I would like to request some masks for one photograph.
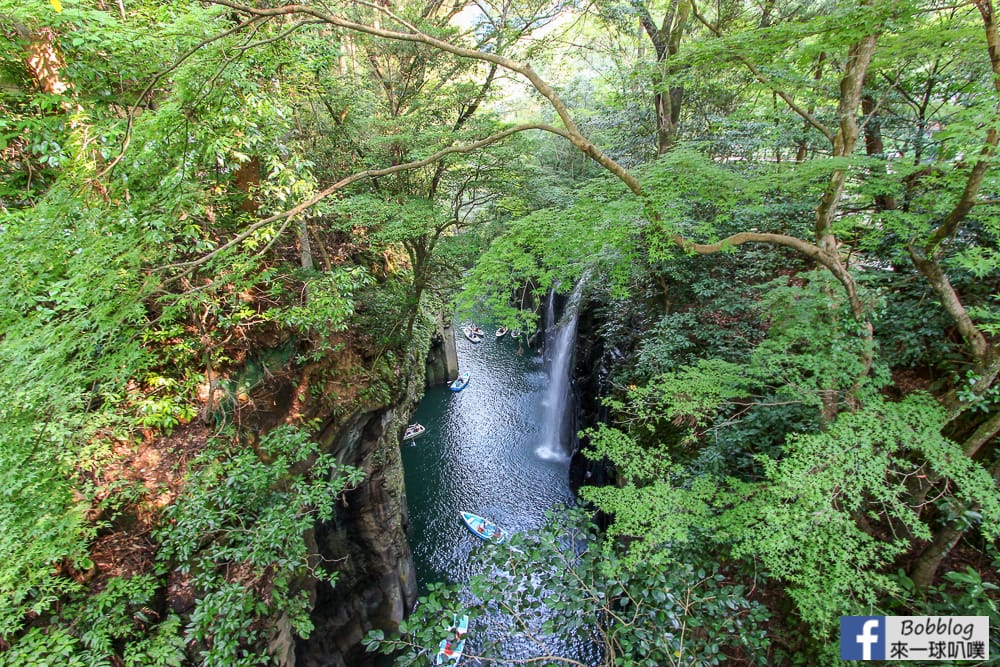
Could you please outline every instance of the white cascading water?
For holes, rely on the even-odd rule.
[[[554,288],[548,291],[547,301],[545,311],[544,334],[545,337],[542,352],[543,360],[546,366],[546,370],[550,370],[556,329],[555,310],[555,300],[556,292]]]
[[[550,291],[546,312],[546,331],[545,356],[548,366],[548,381],[543,400],[542,437],[536,453],[542,460],[567,461],[572,453],[563,441],[570,402],[570,368],[576,336],[579,303],[584,282],[582,278],[577,284],[567,303],[565,312],[558,326],[555,323],[554,291]]]

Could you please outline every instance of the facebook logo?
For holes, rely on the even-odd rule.
[[[886,629],[885,616],[840,616],[840,657],[844,660],[884,660],[886,656]]]
[[[981,664],[989,658],[989,618],[985,616],[842,616],[840,622],[840,655],[843,660],[911,660],[934,661],[979,660]]]

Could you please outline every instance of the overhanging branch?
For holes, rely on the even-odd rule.
[[[371,3],[365,4],[407,28],[409,32],[390,30],[357,22],[313,7],[292,4],[274,8],[258,8],[227,0],[210,0],[215,4],[227,7],[250,16],[266,18],[276,16],[307,15],[344,29],[392,40],[423,44],[460,57],[492,63],[526,78],[539,94],[547,99],[567,130],[563,135],[575,146],[625,183],[634,194],[642,195],[642,187],[634,175],[602,151],[580,132],[569,112],[568,108],[553,88],[528,65],[495,53],[480,51],[458,45],[439,39],[420,31],[416,27],[397,16],[390,9]]]
[[[387,8],[367,0],[358,0],[360,4],[380,13],[408,31],[392,30],[362,23],[317,8],[295,4],[271,8],[252,7],[232,0],[210,0],[215,4],[229,8],[255,18],[264,19],[278,16],[299,15],[308,16],[344,29],[386,39],[422,44],[457,56],[489,63],[524,77],[536,91],[546,98],[565,128],[544,124],[522,125],[470,144],[445,148],[427,158],[383,169],[360,172],[345,178],[292,209],[258,221],[221,247],[197,260],[172,265],[162,268],[190,270],[208,261],[215,255],[241,242],[263,226],[298,214],[333,193],[361,179],[376,177],[428,165],[450,154],[470,152],[523,130],[538,129],[562,136],[620,180],[643,201],[653,220],[658,216],[637,178],[620,164],[605,154],[580,132],[565,104],[553,88],[528,65],[498,54],[472,49],[442,40],[425,33]],[[812,258],[829,270],[844,285],[854,316],[863,321],[863,310],[852,278],[833,250],[825,249],[798,238],[779,234],[745,232],[735,234],[716,244],[698,244],[675,234],[672,238],[681,248],[701,254],[710,254],[721,250],[728,245],[756,242],[790,247]],[[805,117],[832,142],[836,135],[806,112]],[[803,113],[781,91],[775,91],[799,113]],[[756,74],[766,83],[762,73],[756,70]]]
[[[255,232],[268,224],[289,219],[305,211],[330,195],[360,180],[385,176],[398,172],[416,169],[432,164],[451,154],[461,154],[471,152],[502,140],[514,134],[529,130],[542,130],[568,138],[566,130],[547,124],[521,124],[468,144],[446,147],[425,158],[380,169],[367,170],[349,175],[315,194],[310,198],[287,210],[257,221],[226,243],[198,259],[159,267],[157,271],[183,270],[180,276],[207,262],[220,253],[244,241]]]
[[[699,244],[684,238],[677,233],[672,236],[673,241],[685,250],[699,254],[713,254],[729,247],[741,245],[745,243],[762,243],[791,248],[812,259],[830,271],[845,288],[853,316],[861,322],[864,318],[864,308],[858,295],[855,283],[838,256],[827,251],[814,244],[797,237],[781,234],[753,232],[741,232],[729,236],[717,242],[709,244]]]

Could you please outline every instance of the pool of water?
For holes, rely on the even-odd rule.
[[[471,373],[469,385],[459,393],[442,386],[428,390],[412,419],[426,426],[426,433],[403,444],[403,459],[412,532],[410,538],[421,591],[431,582],[463,582],[474,573],[468,555],[484,544],[468,532],[458,515],[463,510],[484,516],[511,534],[543,526],[545,510],[574,502],[568,481],[569,456],[542,447],[544,417],[551,406],[544,405],[547,379],[541,355],[508,336],[498,339],[488,329],[484,341],[475,345],[463,337],[457,341],[460,371]]]
[[[412,532],[410,542],[422,594],[430,582],[464,583],[476,572],[477,562],[469,557],[475,549],[494,548],[472,535],[458,516],[464,510],[486,517],[510,533],[530,531],[546,524],[545,512],[556,507],[575,503],[569,484],[569,449],[551,434],[559,430],[551,418],[562,410],[551,404],[566,400],[551,392],[544,362],[538,350],[529,350],[508,336],[498,339],[489,332],[479,345],[462,338],[457,341],[460,371],[471,373],[469,385],[459,393],[444,387],[429,389],[412,419],[426,426],[425,433],[402,447]],[[599,664],[599,652],[590,638],[577,637],[567,640],[542,633],[542,623],[554,616],[542,598],[532,601],[522,618],[523,628],[494,607],[471,620],[463,667],[516,664],[548,654],[572,658],[586,665]],[[489,662],[474,658],[485,651],[493,658]]]

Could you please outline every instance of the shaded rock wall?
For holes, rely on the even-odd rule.
[[[334,521],[316,527],[315,538],[318,550],[325,560],[333,562],[339,576],[334,587],[320,581],[314,585],[315,604],[312,619],[316,627],[309,639],[298,641],[296,665],[307,667],[359,667],[374,663],[359,642],[371,628],[394,629],[411,608],[416,598],[416,577],[405,532],[408,520],[398,443],[401,424],[404,428],[414,395],[408,394],[396,406],[359,415],[339,435],[331,451],[346,455],[348,461],[360,459],[366,472],[365,483],[345,496]]]
[[[308,639],[296,642],[294,664],[298,667],[364,667],[375,664],[375,656],[366,653],[360,642],[371,628],[393,631],[414,606],[417,593],[416,577],[406,533],[409,522],[399,442],[425,386],[425,362],[435,331],[441,332],[431,315],[416,324],[410,344],[399,363],[399,389],[386,405],[363,407],[346,419],[334,419],[321,433],[318,442],[341,462],[365,470],[365,482],[345,495],[333,520],[317,526],[312,536],[325,564],[338,572],[336,584],[312,581],[314,631]]]
[[[577,428],[582,429],[596,426],[607,421],[608,411],[602,401],[611,391],[611,374],[614,352],[607,348],[600,334],[601,322],[592,304],[581,303],[573,375],[577,399]],[[584,485],[602,486],[612,482],[612,473],[606,461],[592,461],[583,454],[588,444],[584,439],[574,453],[570,468],[570,486],[575,490]],[[603,523],[605,517],[598,516],[598,522]]]
[[[426,386],[431,387],[445,384],[458,376],[458,361],[454,330],[450,318],[445,318],[443,314],[439,312],[426,361]]]

